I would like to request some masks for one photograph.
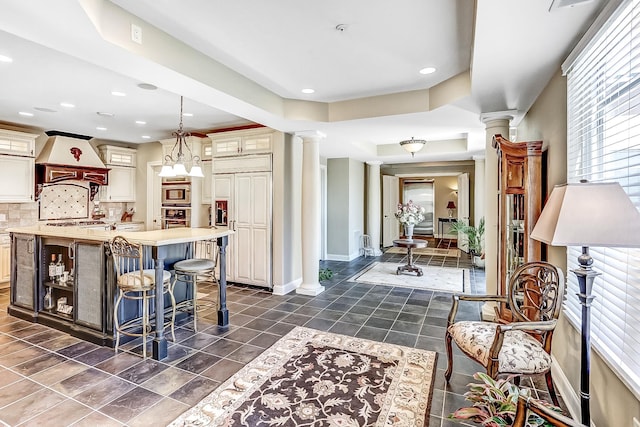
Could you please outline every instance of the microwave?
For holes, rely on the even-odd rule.
[[[162,185],[162,205],[190,205],[191,201],[191,188],[190,184],[180,183],[166,183]]]

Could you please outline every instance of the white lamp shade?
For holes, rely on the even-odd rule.
[[[189,175],[189,176],[196,177],[204,177],[201,166],[199,165],[193,165],[191,169]]]
[[[186,176],[189,174],[188,173],[183,163],[177,163],[175,164],[174,164],[173,168],[175,175],[176,176]]]
[[[640,247],[640,213],[618,182],[612,183],[577,183],[561,185],[554,188],[531,234],[531,238],[555,246],[630,247]]]
[[[159,174],[160,177],[172,177],[176,176],[176,175],[172,167],[173,166],[168,165],[164,164],[166,165],[163,165],[161,170]]]
[[[401,141],[400,144],[404,149],[410,153],[415,153],[419,151],[425,146],[426,142],[425,140],[416,140],[412,138],[413,139],[409,140]]]

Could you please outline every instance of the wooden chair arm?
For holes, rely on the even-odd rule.
[[[531,397],[520,395],[518,399],[515,419],[512,427],[525,427],[529,411],[533,412],[552,425],[558,427],[582,427],[582,424],[570,418],[556,412],[546,407]]]
[[[477,295],[457,294],[453,294],[452,299],[452,306],[449,313],[448,318],[448,326],[452,325],[455,321],[455,317],[457,313],[459,301],[474,301],[479,302],[483,301],[486,302],[490,301],[501,302],[507,302],[507,297],[498,295]]]
[[[503,333],[507,331],[514,330],[520,330],[529,332],[533,332],[550,331],[555,329],[557,323],[556,319],[546,321],[526,322],[517,322],[506,324],[499,324],[499,333]]]

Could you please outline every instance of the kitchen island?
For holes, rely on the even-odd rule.
[[[165,266],[170,270],[175,262],[191,257],[194,253],[194,242],[216,240],[219,248],[219,263],[220,273],[218,303],[218,326],[228,327],[229,316],[226,304],[226,248],[229,235],[234,233],[227,228],[178,228],[162,230],[131,232],[37,225],[10,229],[12,266],[9,314],[23,319],[48,325],[84,339],[104,345],[113,346],[113,306],[116,294],[115,275],[107,243],[117,234],[145,246],[145,258],[154,263],[144,267],[155,268],[156,298],[155,307],[168,307],[168,301],[162,290],[162,272]],[[158,360],[167,356],[167,341],[164,334],[163,315],[156,317],[153,357]],[[55,282],[49,279],[48,266],[52,259],[62,262],[62,268],[71,273],[66,282]],[[187,299],[187,288],[178,283],[175,292],[177,301]],[[47,292],[55,294],[53,298],[57,303],[53,309],[45,306],[44,302]],[[133,317],[138,315],[138,307],[127,307],[126,316]]]

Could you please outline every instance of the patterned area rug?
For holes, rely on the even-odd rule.
[[[412,251],[414,255],[437,256],[460,257],[460,250],[456,248],[452,249],[438,248],[428,248],[417,248]],[[390,253],[407,254],[407,249],[398,247],[391,247],[384,252],[386,253]]]
[[[172,422],[170,426],[389,426],[405,427],[427,426],[435,374],[437,353],[428,351],[372,341],[300,327],[297,327],[226,381],[212,393]]]
[[[419,276],[415,273],[404,272],[399,275],[395,274],[399,265],[404,265],[404,262],[393,263],[383,262],[374,262],[368,267],[349,279],[351,281],[380,285],[405,287],[417,289],[436,290],[450,292],[469,292],[469,271],[465,269],[416,265],[423,269],[423,276]]]

